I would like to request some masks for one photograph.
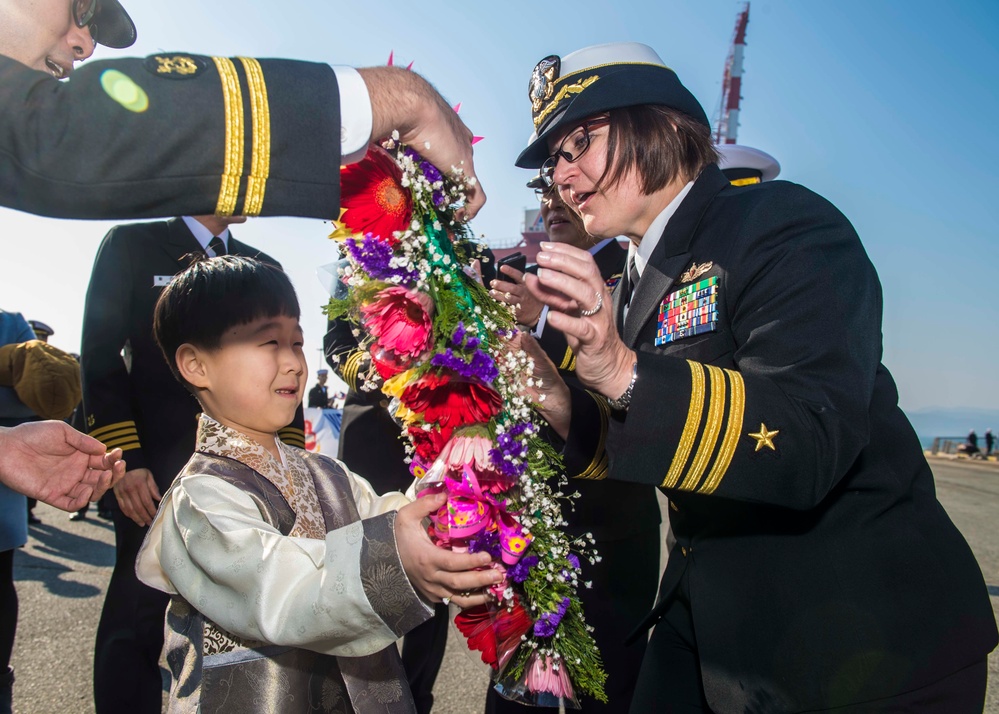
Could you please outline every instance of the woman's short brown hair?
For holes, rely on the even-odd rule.
[[[678,178],[689,181],[697,177],[706,166],[718,161],[719,157],[712,143],[710,128],[684,113],[662,105],[641,105],[609,110],[610,126],[608,137],[607,166],[599,182],[602,187],[613,185],[632,169],[636,169],[643,193],[649,195],[661,189]]]

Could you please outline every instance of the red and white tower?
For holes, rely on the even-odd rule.
[[[726,61],[723,79],[722,95],[717,120],[714,140],[716,144],[736,144],[737,140],[741,94],[741,83],[743,72],[743,63],[749,14],[749,2],[746,2],[737,16],[733,41]]]

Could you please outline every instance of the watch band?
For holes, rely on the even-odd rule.
[[[615,399],[608,399],[608,404],[613,410],[620,411],[626,411],[630,405],[634,389],[637,379],[637,360],[633,363],[632,378],[625,392],[619,397]]]

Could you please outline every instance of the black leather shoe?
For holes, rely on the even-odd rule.
[[[98,515],[101,519],[108,520],[113,520],[113,516],[111,511],[107,509],[98,509]]]
[[[80,521],[86,519],[86,511],[77,511],[69,515],[69,521]]]

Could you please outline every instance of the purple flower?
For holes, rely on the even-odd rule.
[[[435,206],[440,209],[444,208],[446,204],[446,199],[443,193],[437,190],[432,190],[432,201]]]
[[[498,370],[493,359],[487,353],[477,350],[473,353],[470,361],[466,361],[462,356],[456,354],[451,348],[447,348],[445,352],[435,354],[431,360],[432,365],[446,368],[466,378],[474,378],[487,383],[492,383],[498,375]]]
[[[482,551],[488,552],[494,559],[500,559],[502,550],[499,538],[499,534],[495,532],[481,532],[468,541],[468,549],[470,553],[474,553]]]
[[[518,583],[523,583],[529,576],[530,569],[537,565],[539,561],[539,557],[535,555],[531,555],[522,558],[514,565],[508,569],[507,574],[512,581]]]
[[[554,635],[557,628],[568,609],[570,604],[570,599],[567,597],[562,600],[555,612],[551,613],[543,613],[539,619],[534,623],[534,636],[546,638]]]
[[[459,347],[463,345],[466,333],[466,329],[462,321],[459,321],[457,326],[452,336],[452,343]]]
[[[427,161],[424,160],[420,162],[420,169],[428,181],[432,184],[438,181],[441,181],[443,177],[439,171],[434,165]]]
[[[504,433],[498,434],[496,438],[497,448],[490,450],[490,460],[494,468],[510,478],[519,477],[526,469],[525,461],[528,454],[528,448],[526,440],[521,440],[521,436],[533,434],[534,426],[526,421],[515,425]],[[519,465],[514,465],[514,460],[519,460]]]
[[[576,570],[580,569],[580,562],[578,556],[573,553],[568,553],[567,559],[572,566]]]
[[[415,282],[419,276],[417,272],[391,266],[391,261],[394,256],[392,248],[388,243],[377,238],[372,233],[366,233],[360,243],[356,240],[347,240],[345,243],[353,259],[373,280],[389,280],[393,278],[401,278],[403,282]]]

